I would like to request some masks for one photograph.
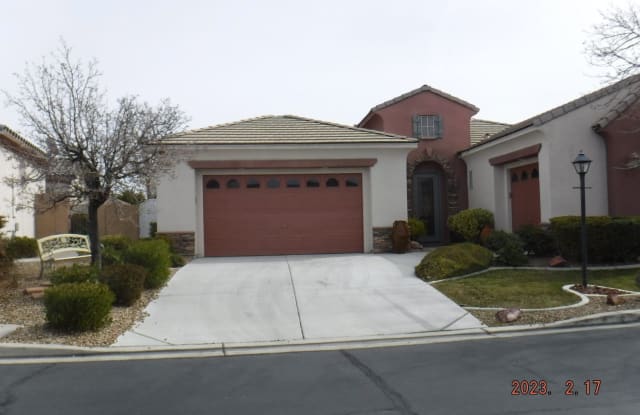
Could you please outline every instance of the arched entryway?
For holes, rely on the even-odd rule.
[[[412,178],[412,212],[411,216],[422,220],[426,223],[426,234],[420,238],[420,242],[425,243],[435,243],[443,241],[444,237],[444,228],[446,197],[445,175],[441,166],[435,162],[422,162],[414,168]]]

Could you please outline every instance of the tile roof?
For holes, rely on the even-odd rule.
[[[364,124],[376,112],[384,108],[388,107],[404,100],[420,93],[426,92],[430,92],[437,95],[471,109],[476,113],[479,111],[479,108],[468,102],[425,84],[422,86],[399,96],[386,101],[373,107],[369,112],[357,125],[360,126]]]
[[[274,116],[270,115],[183,132],[171,135],[162,139],[160,144],[284,144],[328,144],[351,143],[416,143],[415,139],[388,133],[289,115]]]
[[[19,148],[17,149],[25,150],[29,152],[33,155],[37,157],[46,157],[46,153],[38,147],[26,139],[21,136],[16,132],[5,125],[0,124],[0,135],[4,136],[12,146]]]
[[[640,98],[640,83],[639,83],[629,88],[626,95],[606,114],[595,123],[591,127],[596,131],[603,129],[611,122],[619,117],[623,113]]]
[[[592,103],[602,98],[617,92],[631,86],[633,87],[629,90],[637,94],[638,88],[640,84],[640,73],[624,79],[583,96],[564,104],[515,124],[460,152],[462,153],[481,146],[498,139],[532,126],[539,126],[555,119],[584,106]],[[608,117],[622,106],[626,109],[630,104],[626,98],[630,98],[631,93],[629,93],[604,117],[607,121],[600,120],[593,127],[597,126],[600,121],[607,123],[611,121]],[[624,107],[625,101],[627,106]]]
[[[470,139],[471,145],[478,143],[489,137],[494,134],[498,133],[503,130],[509,127],[510,124],[503,123],[480,119],[472,118],[470,121]]]

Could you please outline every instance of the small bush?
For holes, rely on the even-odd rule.
[[[0,236],[0,277],[4,276],[8,274],[13,265],[13,258],[7,254],[6,247],[8,241]]]
[[[489,267],[493,258],[493,253],[489,250],[479,245],[468,243],[461,243],[440,247],[427,254],[415,269],[416,275],[425,280],[443,279],[466,274],[482,270]]]
[[[408,223],[410,230],[410,234],[412,241],[419,237],[425,234],[426,230],[426,225],[424,221],[416,218],[409,218]]]
[[[169,267],[171,263],[170,251],[166,242],[162,240],[152,239],[144,240],[134,241],[125,253],[124,258],[125,263],[135,264],[143,267],[148,271],[148,275],[145,281],[145,288],[158,288],[165,284],[170,274]]]
[[[14,259],[23,258],[27,258],[38,257],[38,248],[36,239],[28,237],[15,237],[8,240],[6,248],[7,255]]]
[[[144,286],[144,282],[148,274],[146,270],[138,265],[128,264],[118,264],[104,267],[100,276],[100,281],[108,286],[115,295],[115,303],[119,305],[129,306],[134,304],[141,296]]]
[[[53,285],[57,285],[71,283],[96,282],[99,274],[97,269],[95,267],[88,265],[74,264],[69,267],[61,267],[54,270],[51,274],[50,279]]]
[[[494,218],[492,213],[486,209],[478,208],[474,209],[467,209],[449,217],[447,223],[450,230],[458,234],[466,241],[476,243],[480,242],[480,234],[485,226],[494,227]]]
[[[496,264],[510,266],[521,266],[527,264],[528,260],[524,252],[524,245],[518,236],[514,234],[501,231],[494,231],[487,237],[485,246],[496,254],[494,261]]]
[[[70,283],[62,284],[49,288],[45,292],[44,301],[47,322],[54,328],[67,331],[79,331],[96,330],[108,323],[110,309],[115,297],[106,285],[88,282],[82,283]]]
[[[524,244],[524,248],[529,254],[533,254],[537,256],[542,256],[553,255],[556,251],[556,243],[551,232],[548,228],[538,225],[524,225],[515,232],[520,238]]]
[[[132,243],[131,239],[122,235],[108,235],[110,236],[105,236],[101,239],[102,247],[102,251],[101,253],[103,266],[107,266],[117,264],[122,264],[124,261],[125,252]]]
[[[186,262],[184,258],[180,255],[172,252],[171,257],[171,267],[180,267],[184,266]]]

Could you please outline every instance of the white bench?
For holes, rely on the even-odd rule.
[[[90,241],[88,236],[76,234],[59,234],[38,239],[37,242],[41,264],[40,279],[44,276],[45,268],[52,271],[56,262],[72,260],[91,257]]]

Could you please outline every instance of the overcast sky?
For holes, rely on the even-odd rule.
[[[111,98],[134,93],[152,104],[167,96],[191,117],[191,129],[267,114],[293,114],[352,125],[360,121],[372,106],[426,84],[479,106],[478,118],[513,123],[602,87],[601,72],[589,65],[583,51],[590,27],[599,20],[598,10],[606,10],[611,4],[624,5],[627,1],[583,0],[385,0],[315,0],[248,0],[172,1],[2,0],[0,89],[15,92],[14,73],[23,71],[26,62],[38,61],[59,46],[59,38],[64,38],[79,59],[96,58],[103,73],[102,83]],[[0,121],[29,137],[16,112],[2,101]]]

